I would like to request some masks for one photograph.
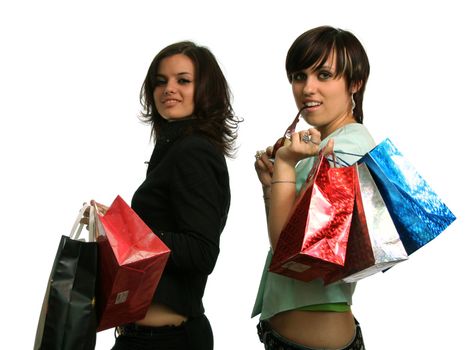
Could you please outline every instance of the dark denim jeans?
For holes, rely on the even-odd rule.
[[[209,322],[205,315],[190,319],[179,326],[149,327],[132,324],[126,325],[121,328],[122,332],[117,338],[114,346],[111,350],[213,350],[213,336],[211,327]]]
[[[270,328],[269,323],[265,321],[261,321],[257,326],[258,332],[259,337],[261,342],[264,343],[265,350],[322,350],[320,349],[311,348],[298,344],[294,343],[284,338],[280,335]],[[355,337],[351,343],[345,347],[337,350],[366,350],[365,347],[359,323],[356,321],[356,333]]]

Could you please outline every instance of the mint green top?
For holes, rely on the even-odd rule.
[[[342,303],[352,304],[352,297],[357,283],[336,282],[325,287],[321,279],[316,279],[310,282],[304,282],[274,273],[268,272],[273,253],[269,248],[257,296],[251,317],[260,314],[260,320],[267,319],[281,312],[319,304]],[[375,142],[364,125],[353,122],[337,130],[322,141],[319,147],[323,148],[330,138],[334,138],[334,151],[352,153],[362,155],[368,152],[375,146]],[[296,190],[299,191],[304,183],[314,162],[315,157],[310,157],[299,162],[296,168]],[[339,157],[349,164],[355,163],[359,157],[337,153]]]

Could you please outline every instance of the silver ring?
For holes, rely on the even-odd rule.
[[[306,143],[308,143],[312,141],[311,136],[309,133],[305,133],[302,137],[302,141]]]

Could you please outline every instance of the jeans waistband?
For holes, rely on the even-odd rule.
[[[177,326],[172,325],[156,327],[139,325],[134,323],[126,324],[116,327],[116,333],[119,335],[135,335],[150,336],[175,333],[181,331],[185,328],[185,321],[181,325]]]
[[[267,321],[260,321],[257,327],[259,338],[261,342],[265,344],[265,349],[270,350],[282,349],[285,350],[314,350],[313,348],[309,348],[302,345],[293,343],[285,339],[278,334],[272,329]],[[341,350],[366,350],[364,345],[360,327],[358,322],[355,318],[356,330],[355,336],[351,343]]]

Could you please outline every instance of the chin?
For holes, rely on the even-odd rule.
[[[166,115],[168,116],[163,116],[164,119],[168,121],[182,120],[191,117],[191,115]]]
[[[303,116],[304,121],[311,126],[315,127],[317,126],[317,122],[314,120],[316,119],[310,116],[309,117],[307,116]]]

